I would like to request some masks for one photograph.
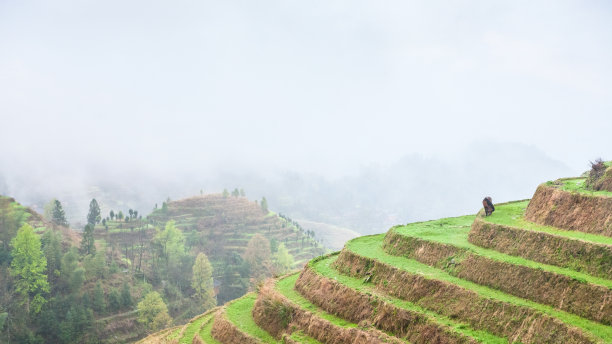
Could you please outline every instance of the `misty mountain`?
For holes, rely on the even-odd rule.
[[[168,198],[177,199],[203,193],[219,192],[225,188],[231,191],[236,187],[245,189],[249,199],[267,198],[272,210],[297,218],[340,226],[364,233],[382,232],[392,225],[441,217],[474,213],[480,208],[482,197],[491,196],[495,202],[529,198],[538,183],[561,176],[570,176],[580,174],[532,146],[514,143],[499,143],[484,141],[471,145],[451,157],[408,155],[392,164],[363,166],[340,177],[327,176],[322,166],[319,174],[288,170],[276,173],[264,172],[260,169],[234,169],[230,171],[212,173],[203,169],[161,173],[151,170],[122,169],[121,164],[111,167],[94,164],[73,174],[65,173],[30,173],[32,167],[12,165],[14,169],[4,169],[0,178],[0,193],[13,196],[39,211],[51,198],[58,198],[64,205],[70,221],[76,225],[84,223],[90,198],[96,198],[101,204],[103,215],[111,209],[127,211],[130,207],[145,215]]]

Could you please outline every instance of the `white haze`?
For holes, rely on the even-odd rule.
[[[72,221],[83,221],[89,197],[101,197],[109,207],[136,207],[145,215],[155,203],[199,193],[200,188],[216,193],[224,188],[244,187],[251,198],[268,197],[272,207],[294,217],[349,226],[363,232],[382,231],[388,224],[472,212],[484,193],[500,200],[529,197],[539,181],[581,173],[595,157],[612,158],[612,8],[606,1],[171,1],[57,1],[0,1],[0,192],[37,207],[54,196],[67,203]]]

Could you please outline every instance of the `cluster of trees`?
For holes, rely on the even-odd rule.
[[[245,197],[246,195],[244,189],[240,189],[236,188],[231,192],[231,196],[236,197]],[[228,196],[229,198],[230,194],[228,190],[226,189],[224,189],[222,193],[223,197],[227,198]]]

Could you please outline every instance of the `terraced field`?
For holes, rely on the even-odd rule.
[[[496,205],[496,212],[486,218],[483,213],[392,227],[387,233],[356,238],[346,243],[342,251],[312,259],[301,272],[266,281],[256,294],[249,294],[217,310],[210,321],[201,320],[199,339],[206,343],[588,343],[612,343],[612,238],[589,224],[576,230],[528,219],[528,208],[539,205],[552,208],[556,203],[541,200],[550,190],[541,186],[533,197],[539,202],[520,201]],[[580,225],[583,199],[579,197],[571,220]],[[591,219],[603,217],[606,207],[591,209],[584,217]],[[553,186],[560,199],[582,193]],[[606,204],[608,195],[589,194],[596,204]]]

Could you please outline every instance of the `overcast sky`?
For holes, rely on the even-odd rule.
[[[287,169],[341,175],[358,166],[374,163],[391,163],[410,153],[448,157],[476,141],[515,142],[532,146],[578,171],[585,170],[587,161],[600,156],[612,160],[612,7],[608,1],[232,1],[18,1],[0,0],[0,162],[3,170],[26,168],[41,173],[76,173],[83,164],[97,164],[106,170],[145,173],[168,173],[179,170],[201,173],[223,166],[244,166],[264,170]]]

